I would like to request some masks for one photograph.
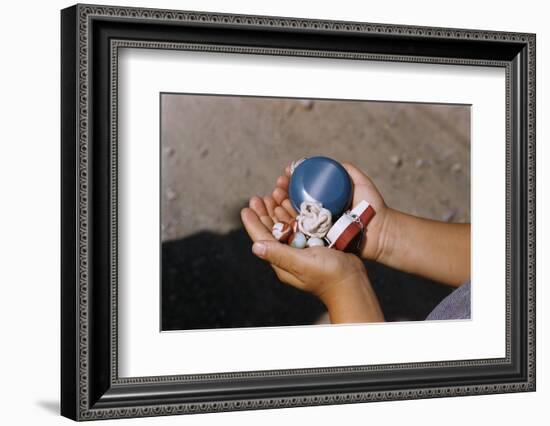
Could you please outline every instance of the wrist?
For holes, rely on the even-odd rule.
[[[384,318],[377,298],[373,290],[363,265],[361,271],[357,271],[338,282],[326,288],[325,290],[319,297],[326,307],[330,315],[331,323],[383,322]]]
[[[391,256],[395,240],[396,219],[398,215],[397,211],[386,206],[382,207],[376,213],[374,217],[365,230],[364,242],[361,252],[361,258],[371,260],[386,264]]]

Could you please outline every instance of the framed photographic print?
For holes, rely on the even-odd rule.
[[[535,390],[535,39],[534,34],[87,5],[76,5],[61,11],[62,91],[62,276],[61,291],[62,341],[61,414],[72,419],[85,420],[498,393]]]

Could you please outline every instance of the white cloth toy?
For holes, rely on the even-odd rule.
[[[300,206],[300,213],[297,218],[298,226],[299,231],[308,236],[311,237],[323,238],[332,226],[332,217],[331,212],[327,209],[323,208],[321,203],[308,201],[303,201]]]

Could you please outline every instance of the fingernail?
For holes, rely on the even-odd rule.
[[[253,244],[252,249],[253,253],[258,256],[262,257],[265,255],[266,251],[266,245],[262,243],[257,242]]]

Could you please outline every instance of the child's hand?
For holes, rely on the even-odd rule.
[[[380,193],[370,178],[363,173],[350,163],[343,162],[342,164],[352,179],[354,188],[352,205],[355,206],[362,200],[369,202],[373,207],[376,213],[374,217],[368,226],[360,253],[362,258],[377,260],[381,260],[386,248],[386,241],[385,234],[388,209]],[[290,177],[290,168],[288,165],[285,170],[285,175],[279,177],[276,182],[276,187],[273,192],[271,197],[264,197],[264,202],[270,217],[294,218],[298,215],[288,198],[288,188]]]
[[[351,177],[354,185],[353,202],[354,206],[363,199],[372,204],[377,213],[368,225],[360,254],[362,258],[374,260],[394,268],[454,286],[460,285],[470,278],[470,225],[448,223],[415,217],[387,207],[380,193],[370,178],[349,163],[342,163]],[[287,167],[284,176],[278,177],[273,195],[264,198],[269,216],[291,218],[297,215],[288,198],[288,187],[291,167]]]
[[[241,217],[248,234],[254,242],[253,251],[258,257],[270,262],[280,280],[297,288],[314,294],[327,306],[332,322],[362,322],[383,321],[383,316],[367,276],[363,263],[355,255],[323,247],[297,249],[276,241],[271,234],[274,221],[284,221],[290,217],[288,213],[278,205],[273,208],[273,218],[268,212],[268,208],[262,198],[254,197],[250,200],[250,207],[241,210]],[[278,206],[277,215],[274,211]]]

